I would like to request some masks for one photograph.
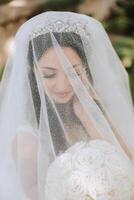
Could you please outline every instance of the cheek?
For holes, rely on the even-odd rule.
[[[43,81],[44,89],[47,88],[47,90],[51,92],[52,91],[53,91],[55,84],[55,80],[51,79],[44,79]]]

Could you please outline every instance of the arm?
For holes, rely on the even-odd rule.
[[[13,140],[12,145],[12,154],[15,161],[18,172],[20,176],[20,178],[24,191],[26,194],[30,199],[31,200],[37,200],[37,161],[38,141],[36,136],[32,134],[27,133],[19,134],[21,133],[17,134]]]

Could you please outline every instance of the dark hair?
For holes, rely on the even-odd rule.
[[[62,33],[57,32],[53,32],[53,34],[56,39],[58,43],[61,47],[70,47],[77,52],[77,53],[81,59],[83,63],[87,65],[87,60],[84,51],[81,39],[79,35],[73,32],[60,32]],[[48,49],[54,46],[53,45],[53,44],[50,33],[45,33],[47,34],[40,35],[35,38],[34,39],[33,41],[35,49],[35,53],[37,58],[37,60],[39,60],[43,53]]]
[[[85,66],[88,66],[87,60],[85,54],[83,46],[81,39],[79,35],[73,32],[53,32],[53,34],[56,39],[58,43],[61,47],[70,47],[76,51]],[[33,50],[32,43],[30,40],[29,45],[28,57],[30,65],[29,74],[31,88],[34,101],[37,119],[38,120],[39,120],[40,112],[40,99],[34,73],[33,70]],[[50,33],[48,33],[40,35],[33,39],[35,53],[37,60],[39,60],[45,51],[46,51],[53,46],[53,44]],[[89,67],[86,67],[87,75],[90,81],[93,82],[91,74],[89,70]]]
[[[53,34],[56,39],[58,43],[61,47],[70,47],[78,54],[82,61],[84,65],[84,66],[88,66],[87,60],[85,54],[83,46],[81,39],[79,35],[73,32],[60,32],[62,33],[57,32],[53,32]],[[30,40],[29,45],[28,57],[30,66],[29,73],[30,84],[32,92],[33,99],[34,103],[37,120],[38,124],[39,123],[40,115],[40,108],[41,102],[40,98],[37,84],[33,69],[33,51],[32,43]],[[49,48],[53,47],[53,44],[50,33],[48,33],[40,35],[33,39],[35,55],[38,61],[46,50],[47,51]],[[53,110],[50,102],[47,96],[46,94],[45,98],[46,96],[47,109],[48,113],[53,113],[50,118],[48,114],[48,119],[50,123],[50,125],[53,124],[52,127],[56,122],[55,131],[56,132],[60,132],[61,127],[60,126],[58,127],[57,119],[56,115]],[[88,76],[90,81],[92,82],[92,77],[88,67],[86,67]]]
[[[88,66],[88,64],[86,56],[84,50],[82,41],[79,35],[73,32],[53,32],[53,34],[56,39],[58,43],[61,47],[70,47],[78,54],[82,61],[85,66]],[[40,35],[33,39],[35,53],[37,60],[39,60],[44,52],[48,50],[49,48],[53,47],[53,44],[50,33],[48,33]],[[32,43],[30,40],[29,47],[29,58],[31,58],[31,65],[33,61],[33,59]],[[93,81],[92,78],[91,73],[89,69],[89,67],[86,67],[88,77],[91,82]]]

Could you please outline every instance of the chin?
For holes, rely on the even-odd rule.
[[[72,99],[73,95],[69,96],[71,95],[68,96],[63,98],[53,97],[53,99],[55,103],[64,104],[68,102]]]

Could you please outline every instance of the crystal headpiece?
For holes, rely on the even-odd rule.
[[[85,37],[89,37],[90,33],[89,35],[89,32],[86,31],[86,25],[84,25],[79,22],[78,22],[74,24],[68,23],[66,21],[66,23],[60,20],[56,21],[47,25],[47,26],[39,28],[32,32],[31,37],[34,38],[40,35],[50,32],[73,32]]]

